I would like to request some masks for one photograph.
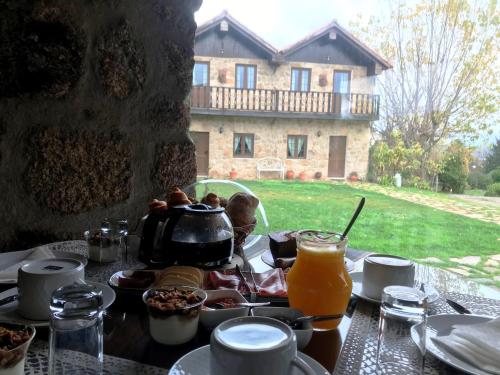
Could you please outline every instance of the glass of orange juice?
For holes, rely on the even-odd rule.
[[[345,268],[344,259],[347,238],[342,239],[340,233],[309,230],[299,231],[297,238],[297,258],[287,276],[289,305],[300,310],[306,315],[341,314],[345,312],[351,295],[352,287],[352,280]],[[324,330],[336,328],[340,322],[339,319],[314,323],[314,329]]]

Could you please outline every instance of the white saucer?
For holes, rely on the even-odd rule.
[[[277,268],[274,262],[274,259],[270,250],[266,250],[261,256],[261,260],[266,264],[273,268]],[[344,259],[345,267],[348,273],[354,270],[355,263],[350,259],[346,257]]]
[[[489,375],[489,374],[468,363],[457,357],[452,353],[448,351],[443,347],[435,344],[432,337],[449,335],[453,325],[460,324],[473,324],[486,322],[492,319],[491,317],[465,314],[441,314],[427,317],[426,340],[426,348],[435,357],[453,367],[465,372],[466,373],[476,375]],[[418,333],[412,326],[412,337]]]
[[[363,293],[362,286],[363,272],[351,272],[350,275],[352,279],[353,284],[352,290],[352,294],[362,299],[373,303],[380,304],[381,300],[372,298],[367,296]],[[428,285],[426,285],[427,290],[426,291],[427,295],[428,303],[433,303],[439,298],[439,294],[436,289]]]
[[[23,317],[17,313],[18,300],[13,302],[0,306],[0,322],[17,323],[19,324],[30,325],[38,327],[49,326],[49,320],[31,320]],[[116,295],[112,288],[106,285],[94,282],[87,281],[87,284],[95,286],[102,290],[103,298],[103,309],[107,308],[114,302]],[[0,293],[0,299],[2,299],[18,293],[17,286]]]
[[[168,373],[168,375],[209,375],[210,345],[206,345],[190,352],[178,360],[172,367]],[[298,356],[306,362],[313,370],[318,375],[330,375],[330,373],[320,364],[312,358],[301,352],[298,352]],[[295,368],[290,375],[297,375],[301,374],[301,371]],[[262,374],[265,374],[264,369]]]

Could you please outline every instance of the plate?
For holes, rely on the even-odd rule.
[[[43,321],[26,319],[17,313],[17,308],[18,302],[15,301],[10,303],[0,306],[0,322],[5,322],[22,324],[40,327],[49,326],[49,320],[41,320]],[[103,298],[103,309],[107,308],[114,302],[116,295],[112,288],[106,285],[94,282],[87,281],[88,284],[98,287],[102,290]],[[18,292],[17,286],[0,293],[0,299],[19,293]]]
[[[380,304],[382,300],[378,299],[374,299],[365,295],[362,290],[362,278],[363,272],[351,272],[350,275],[352,279],[353,283],[352,294],[362,299],[373,303]],[[426,283],[425,289],[426,287],[426,294],[428,299],[428,303],[433,303],[439,298],[439,294],[435,288],[427,284]]]
[[[432,339],[432,337],[449,335],[452,329],[452,326],[458,324],[474,324],[487,322],[493,318],[489,317],[474,315],[442,314],[444,315],[435,315],[427,318],[426,339],[426,348],[431,354],[440,360],[453,367],[463,371],[469,374],[478,375],[489,375],[489,373],[485,372],[455,356],[454,354],[448,351],[443,347],[435,345]],[[415,328],[412,328],[412,338],[416,333]]]
[[[210,345],[206,345],[190,352],[178,360],[172,367],[168,373],[168,375],[209,375]],[[301,352],[297,352],[299,357],[309,365],[317,375],[330,375],[330,373],[320,364],[312,358]],[[302,372],[294,367],[290,375],[297,375],[302,374]]]
[[[261,259],[263,262],[271,267],[276,268],[274,261],[274,259],[270,250],[267,250],[261,255]],[[351,272],[354,268],[354,263],[351,259],[347,258],[344,258],[345,265],[347,272]]]
[[[123,292],[137,294],[143,295],[142,294],[150,287],[130,288],[120,286],[118,282],[119,278],[120,277],[124,275],[129,275],[138,270],[125,270],[123,271],[119,271],[113,274],[110,278],[108,282],[109,286],[118,292]],[[156,272],[153,270],[141,270],[139,271],[152,272]]]

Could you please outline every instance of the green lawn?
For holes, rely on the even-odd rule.
[[[472,189],[470,190],[465,190],[464,193],[466,195],[480,196],[484,196],[486,191],[487,190],[476,189]]]
[[[290,229],[318,229],[342,231],[350,218],[362,195],[366,197],[365,207],[349,235],[349,247],[378,252],[395,254],[414,259],[420,259],[428,257],[435,257],[447,261],[443,265],[449,266],[448,258],[469,255],[479,255],[485,260],[488,255],[500,253],[500,226],[492,223],[488,223],[386,196],[381,194],[352,188],[348,185],[322,182],[268,181],[240,181],[261,199],[266,211],[271,231]]]

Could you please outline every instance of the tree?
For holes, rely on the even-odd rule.
[[[500,139],[497,139],[495,144],[493,146],[491,151],[487,156],[484,163],[484,169],[485,173],[487,173],[497,168],[500,168]]]
[[[497,56],[499,47],[495,38],[499,32],[499,14],[496,8],[496,1],[483,2],[476,6],[465,0],[422,0],[413,7],[401,4],[390,10],[390,16],[371,20],[368,25],[357,29],[361,38],[374,46],[387,58],[393,62],[394,68],[383,73],[377,84],[381,97],[381,117],[379,122],[374,124],[373,130],[381,135],[382,139],[389,142],[394,131],[399,131],[407,148],[418,143],[422,149],[422,166],[430,156],[432,149],[443,140],[456,138],[465,139],[477,136],[478,132],[486,129],[493,123],[491,114],[496,114],[499,97]]]
[[[460,141],[454,141],[447,149],[442,171],[439,175],[439,179],[442,185],[442,190],[444,191],[462,194],[464,191],[466,185],[468,173],[468,165],[471,154],[470,149],[466,148]]]

